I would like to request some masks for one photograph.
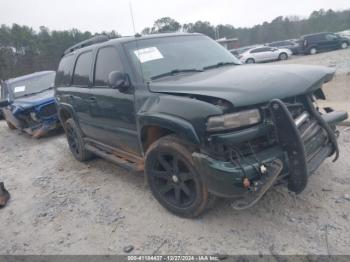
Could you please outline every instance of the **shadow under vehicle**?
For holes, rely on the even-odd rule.
[[[77,160],[86,161],[96,155],[118,164],[130,170],[144,170],[148,184],[155,198],[168,210],[182,217],[200,216],[215,196],[233,198],[233,208],[240,209],[251,207],[276,183],[285,183],[292,192],[300,193],[305,189],[310,176],[326,158],[335,155],[335,161],[339,154],[336,125],[348,117],[346,112],[335,112],[328,108],[326,113],[313,104],[318,99],[326,99],[322,90],[323,83],[331,81],[335,69],[319,66],[289,65],[256,65],[244,66],[227,50],[209,38],[200,34],[182,34],[181,33],[128,37],[110,40],[102,36],[77,44],[66,51],[60,62],[55,81],[55,93],[60,120],[66,133],[69,148]]]
[[[60,123],[58,118],[54,95],[53,85],[55,77],[55,71],[43,71],[7,80],[1,82],[1,110],[7,124],[10,129],[18,129],[26,132],[34,137],[38,138],[45,135],[50,131],[60,127]]]

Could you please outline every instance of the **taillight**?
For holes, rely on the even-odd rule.
[[[305,39],[303,44],[305,48],[307,45],[307,40],[306,41]]]

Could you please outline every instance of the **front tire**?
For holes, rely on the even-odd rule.
[[[65,122],[65,129],[64,127],[66,134],[68,143],[70,150],[74,156],[77,160],[83,162],[92,159],[94,155],[89,150],[88,152],[85,148],[85,143],[79,128],[78,128],[72,117]]]
[[[288,54],[286,53],[281,53],[278,58],[280,60],[288,60]]]
[[[342,50],[343,49],[346,49],[348,47],[348,43],[347,42],[343,42],[341,45]]]
[[[161,205],[171,212],[182,217],[192,218],[201,215],[205,210],[208,204],[209,196],[209,192],[200,175],[196,170],[192,158],[192,154],[194,150],[193,146],[174,136],[165,136],[152,144],[147,151],[145,159],[145,169],[146,177],[152,193]]]

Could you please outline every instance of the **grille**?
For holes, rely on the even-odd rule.
[[[42,117],[49,117],[55,115],[57,112],[56,107],[54,103],[53,103],[46,105],[42,107],[41,108],[39,112],[39,115]]]
[[[305,96],[291,97],[283,100],[294,120],[298,119],[303,113],[308,112],[308,118],[302,122],[298,129],[304,144],[307,161],[310,161],[313,157],[328,140],[326,132],[319,124],[312,114],[310,109],[306,103]],[[250,141],[240,144],[234,146],[234,148],[229,145],[219,144],[210,144],[208,151],[213,157],[219,160],[229,161],[236,158],[237,152],[243,157],[253,155],[277,144],[277,136],[274,131]],[[260,107],[264,123],[266,124],[274,125],[271,118],[271,114],[269,110],[269,106],[266,104]]]

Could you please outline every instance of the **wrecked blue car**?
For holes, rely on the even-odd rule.
[[[42,137],[52,130],[59,128],[60,126],[55,103],[53,85],[55,77],[55,71],[43,71],[7,80],[1,82],[1,99],[2,113],[9,128],[22,130],[36,138]]]

